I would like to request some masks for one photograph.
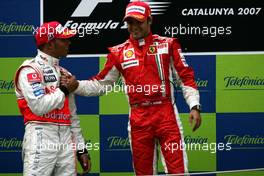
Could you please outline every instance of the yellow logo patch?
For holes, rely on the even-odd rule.
[[[131,58],[133,56],[134,52],[132,50],[128,50],[125,54],[126,58]]]
[[[157,47],[152,45],[153,46],[149,46],[149,48],[147,54],[152,55],[157,53]]]

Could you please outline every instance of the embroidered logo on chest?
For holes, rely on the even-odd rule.
[[[147,55],[151,55],[162,54],[166,54],[170,53],[167,51],[169,51],[168,47],[168,43],[160,43],[162,44],[154,45],[150,45],[147,52]]]
[[[158,44],[157,49],[158,54],[168,54],[169,53],[168,44],[169,43],[160,43],[162,44]]]
[[[35,72],[36,73],[31,73],[27,74],[27,78],[28,82],[41,82],[41,78],[39,74]]]
[[[44,80],[46,83],[51,82],[56,82],[57,80],[57,79],[55,75],[44,75]]]
[[[131,60],[121,63],[121,65],[123,70],[128,68],[131,67],[135,66],[139,66],[139,60]]]
[[[123,54],[124,58],[124,60],[126,60],[135,59],[135,55],[134,48],[129,48],[131,49],[124,50]]]
[[[157,54],[157,47],[154,45],[150,45],[152,46],[149,46],[147,53],[147,55],[153,55]]]

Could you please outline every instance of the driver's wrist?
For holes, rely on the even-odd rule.
[[[201,105],[196,105],[192,107],[191,110],[195,110],[199,112],[200,114],[202,110]]]
[[[90,160],[90,156],[86,148],[85,148],[81,150],[77,150],[76,155],[77,155],[77,159],[80,160],[80,159],[83,154],[87,154],[89,160]]]

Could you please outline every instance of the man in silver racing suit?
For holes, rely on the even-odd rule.
[[[60,85],[60,79],[61,73],[69,71],[59,66],[59,58],[66,57],[69,49],[70,42],[68,38],[72,37],[77,33],[61,26],[58,22],[52,22],[44,23],[36,32],[35,37],[38,49],[38,54],[34,59],[26,60],[19,68],[16,73],[15,79],[16,93],[18,105],[21,113],[24,117],[25,131],[23,143],[23,149],[24,175],[29,176],[51,176],[49,175],[59,176],[63,175],[72,176],[77,174],[76,168],[76,155],[82,167],[85,174],[91,170],[91,163],[89,155],[86,149],[85,142],[81,132],[79,117],[77,117],[74,96],[71,92],[72,90],[64,86]],[[95,81],[91,81],[91,96],[100,94],[101,85]]]

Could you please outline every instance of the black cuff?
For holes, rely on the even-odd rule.
[[[89,161],[90,159],[90,157],[86,148],[85,148],[81,150],[77,150],[77,154],[76,152],[77,156],[77,158],[79,161],[82,154],[87,154],[88,156]]]
[[[202,111],[201,106],[202,105],[196,105],[192,107],[191,110],[198,110],[196,111],[201,112]]]
[[[69,95],[69,91],[68,90],[65,86],[61,85],[59,86],[61,87],[59,87],[61,91],[66,95],[64,96],[68,96]]]

